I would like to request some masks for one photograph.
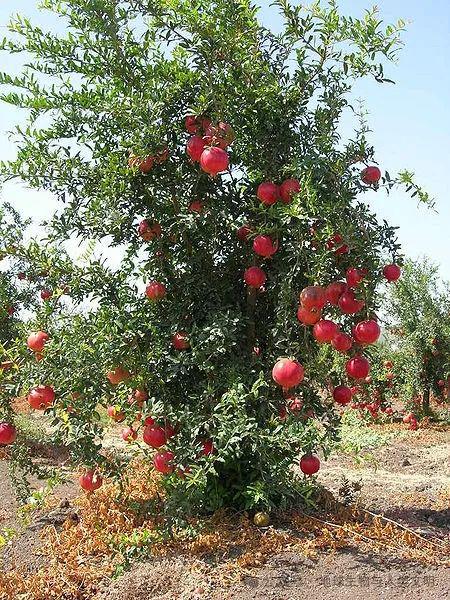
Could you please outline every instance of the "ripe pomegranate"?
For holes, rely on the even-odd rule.
[[[226,151],[217,147],[208,147],[202,152],[200,160],[200,166],[202,170],[214,177],[219,173],[226,171],[229,165],[229,157]]]
[[[203,206],[202,202],[198,200],[193,200],[188,207],[188,211],[200,214],[203,210]]]
[[[351,401],[352,397],[352,391],[349,387],[341,385],[334,388],[333,393],[333,397],[336,402],[341,405],[346,405]]]
[[[145,290],[146,295],[149,299],[153,301],[157,301],[164,298],[167,292],[165,285],[161,283],[156,281],[151,281],[146,287],[146,292]]]
[[[281,185],[279,189],[279,193],[282,203],[289,204],[292,200],[294,195],[300,192],[300,182],[296,179],[286,179]]]
[[[304,325],[313,325],[317,323],[321,318],[321,311],[314,309],[310,311],[300,306],[297,311],[297,319]]]
[[[136,389],[134,392],[133,397],[136,401],[141,408],[143,404],[147,399],[148,399],[149,395],[147,390],[143,389]]]
[[[202,137],[196,136],[192,136],[189,140],[187,144],[186,150],[191,159],[195,162],[199,162],[206,145],[206,141],[201,138]]]
[[[206,129],[205,133],[204,138],[208,146],[217,146],[222,149],[226,149],[233,142],[235,138],[235,134],[231,126],[227,123],[223,122],[220,122],[216,125],[211,125]]]
[[[210,439],[206,439],[208,440],[203,440],[201,443],[202,447],[201,454],[205,456],[207,456],[213,453],[214,451],[214,445],[212,440]]]
[[[296,386],[301,383],[304,377],[304,369],[302,365],[296,361],[288,358],[282,358],[277,361],[272,370],[272,378],[277,384],[286,389],[289,389]]]
[[[137,439],[137,432],[131,427],[127,427],[123,429],[122,428],[121,436],[124,441],[128,443],[130,443],[133,441]]]
[[[300,461],[300,468],[303,473],[307,475],[312,475],[318,472],[320,468],[320,460],[316,455],[308,454],[302,457]]]
[[[445,382],[442,380],[438,380],[437,384],[439,388],[440,387],[444,387],[445,386]]]
[[[138,233],[141,238],[146,241],[150,241],[157,237],[161,237],[162,229],[160,224],[156,222],[152,224],[147,220],[145,219],[139,223],[138,229]]]
[[[363,300],[358,300],[352,290],[348,290],[343,293],[339,299],[338,305],[341,311],[345,314],[354,314],[360,311],[364,307],[365,303]]]
[[[112,385],[116,385],[130,378],[132,374],[127,370],[120,366],[118,366],[112,370],[107,373],[106,376],[109,381]]]
[[[346,370],[347,374],[350,378],[357,379],[363,379],[368,376],[370,370],[370,366],[369,362],[365,357],[361,356],[356,356],[346,361]]]
[[[94,491],[101,487],[103,480],[101,475],[92,470],[88,470],[80,476],[79,481],[80,485],[84,490],[89,491]]]
[[[143,436],[143,441],[154,448],[162,447],[167,441],[167,437],[165,431],[162,427],[151,425],[146,425],[144,429]]]
[[[182,331],[175,333],[172,337],[172,343],[173,347],[177,350],[185,350],[189,348],[190,344],[187,333],[183,331]]]
[[[266,235],[259,235],[254,238],[253,244],[253,249],[255,253],[266,258],[271,256],[277,252],[278,248],[278,241],[273,241],[271,237]]]
[[[149,155],[143,159],[139,159],[138,164],[139,170],[144,174],[148,174],[151,170],[153,167],[154,162],[154,158]]]
[[[176,430],[174,426],[171,423],[167,422],[166,423],[164,429],[165,430],[166,438],[169,439],[176,435]]]
[[[388,264],[390,265],[386,265],[383,269],[383,274],[387,281],[390,282],[394,282],[398,280],[400,278],[401,274],[401,270],[399,266],[395,264]]]
[[[185,119],[185,127],[188,133],[193,134],[197,133],[198,127],[198,119],[196,116],[192,115],[188,115]]]
[[[280,196],[280,190],[279,186],[271,182],[267,181],[260,184],[257,189],[257,197],[264,205],[269,206],[275,204]]]
[[[146,426],[150,426],[154,425],[155,421],[151,416],[147,416],[144,421],[144,425]]]
[[[361,174],[361,178],[363,182],[370,185],[378,183],[381,177],[381,173],[380,169],[376,166],[369,166],[362,170]]]
[[[40,295],[42,300],[46,301],[49,300],[52,296],[52,291],[51,291],[47,289],[43,289],[45,290],[41,290]]]
[[[19,272],[17,276],[19,280],[25,280],[26,278],[26,274],[23,272]]]
[[[330,343],[338,331],[338,325],[332,321],[326,319],[322,319],[315,324],[313,328],[313,335],[316,340],[320,343]]]
[[[394,368],[393,367],[393,362],[389,360],[385,360],[387,361],[384,361],[384,367],[388,369]]]
[[[251,227],[247,225],[243,225],[238,229],[236,233],[239,240],[244,242],[248,241],[248,237],[252,232],[253,231]]]
[[[320,286],[317,285],[304,288],[300,294],[300,302],[303,308],[309,311],[316,310],[320,311],[325,305],[327,300],[326,301],[325,289]]]
[[[391,416],[393,415],[393,411],[394,412],[392,407],[386,407],[384,412],[385,412],[386,415]]]
[[[44,410],[53,404],[56,396],[54,390],[51,386],[45,385],[38,385],[31,389],[28,395],[28,401],[32,409]]]
[[[153,459],[153,463],[156,470],[164,474],[169,474],[174,471],[174,467],[172,463],[174,458],[174,454],[170,451],[160,452],[156,453]]]
[[[46,343],[49,339],[49,335],[45,332],[41,330],[40,331],[31,333],[27,339],[27,347],[34,352],[42,352]]]
[[[5,422],[0,422],[0,445],[10,445],[15,441],[17,434],[16,428],[12,424]]]
[[[185,119],[185,127],[188,133],[193,134],[199,133],[202,134],[208,129],[211,124],[211,120],[207,117],[201,116],[188,115]]]
[[[337,306],[339,301],[340,296],[345,292],[347,288],[347,284],[343,282],[333,282],[326,287],[325,292],[325,297],[327,302],[333,306]]]
[[[259,289],[265,283],[267,278],[265,273],[260,267],[252,266],[245,270],[244,275],[244,280],[247,285],[254,288]]]
[[[288,407],[290,412],[297,415],[302,409],[304,404],[302,399],[298,397],[293,397],[295,398],[290,399],[288,403]]]
[[[389,371],[386,375],[386,380],[391,381],[394,379],[394,373],[390,372]]]
[[[363,280],[366,273],[366,271],[362,269],[359,269],[352,267],[347,270],[346,274],[346,278],[347,284],[350,288],[356,288],[359,283]]]
[[[358,343],[366,345],[375,343],[379,338],[381,333],[381,329],[376,321],[372,319],[369,320],[358,322],[354,328],[353,333],[355,339]]]
[[[107,409],[107,413],[110,418],[116,422],[122,422],[125,418],[125,414],[116,406],[110,405]]]
[[[352,347],[353,343],[351,336],[347,334],[338,331],[333,338],[331,342],[332,346],[338,351],[344,353],[348,351]]]

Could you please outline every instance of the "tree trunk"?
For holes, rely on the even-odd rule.
[[[423,390],[422,403],[423,413],[426,415],[430,414],[430,389],[431,388],[427,387]]]

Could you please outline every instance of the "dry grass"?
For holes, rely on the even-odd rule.
[[[146,536],[152,540],[149,550],[153,556],[179,556],[199,560],[206,559],[214,565],[214,577],[224,585],[234,582],[251,570],[264,564],[270,557],[285,551],[292,551],[307,557],[315,557],[319,551],[334,551],[344,547],[357,546],[364,550],[436,565],[449,564],[450,547],[437,540],[427,540],[398,524],[355,507],[347,508],[332,502],[319,514],[313,516],[296,511],[277,516],[273,526],[266,529],[257,529],[246,514],[217,513],[209,518],[191,522],[201,532],[190,538],[183,532],[173,532],[172,538],[163,540],[160,534],[162,519],[159,514],[143,519],[117,498],[118,486],[109,483],[93,494],[86,494],[77,500],[80,524],[68,520],[59,532],[52,526],[43,531],[42,550],[45,556],[45,566],[36,573],[25,577],[16,571],[0,574],[0,599],[5,600],[47,600],[53,598],[68,600],[86,600],[94,596],[102,579],[110,577],[123,558],[117,550],[118,544],[129,536],[138,546]],[[154,500],[163,502],[157,476],[148,464],[136,462],[130,466],[129,477],[125,483],[123,497],[138,503]],[[441,498],[442,504],[449,500]]]

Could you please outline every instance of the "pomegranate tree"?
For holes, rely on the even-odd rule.
[[[26,48],[26,60],[47,75],[35,86],[35,74],[26,68],[19,78],[18,104],[26,88],[31,121],[41,125],[17,130],[17,158],[6,164],[2,174],[53,194],[60,202],[57,213],[48,217],[47,233],[58,250],[68,240],[89,244],[80,262],[64,261],[56,250],[50,260],[42,260],[37,314],[20,341],[24,364],[19,385],[34,407],[47,411],[83,472],[81,486],[92,491],[103,476],[121,472],[99,443],[104,429],[98,404],[123,424],[123,445],[132,442],[152,459],[173,507],[209,510],[228,504],[244,509],[284,505],[302,495],[305,484],[299,470],[313,476],[336,435],[341,408],[348,400],[348,389],[369,375],[371,355],[377,337],[378,285],[395,280],[396,272],[386,265],[402,265],[394,229],[377,221],[369,205],[377,194],[377,203],[385,201],[383,190],[404,182],[422,201],[427,198],[406,172],[395,178],[382,175],[390,157],[376,157],[366,131],[357,131],[352,139],[337,139],[341,118],[354,115],[348,106],[353,81],[365,75],[383,81],[382,64],[394,56],[399,43],[397,27],[382,28],[374,11],[350,21],[339,16],[335,8],[302,7],[280,2],[268,10],[280,10],[285,33],[275,36],[262,26],[250,0],[203,2],[201,11],[192,11],[189,3],[176,3],[176,11],[160,0],[150,3],[100,0],[95,11],[87,1],[47,2],[52,11],[65,14],[71,43],[19,19],[7,47],[17,56]],[[74,64],[73,47],[84,61],[76,61],[77,78],[73,86],[66,83]],[[30,351],[25,344],[29,334],[48,331],[49,339],[31,340]],[[105,8],[111,28],[98,16]]]

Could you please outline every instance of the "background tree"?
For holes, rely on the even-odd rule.
[[[397,387],[400,397],[410,400],[410,406],[416,397],[421,397],[422,410],[425,415],[430,414],[430,393],[439,399],[448,398],[450,367],[450,285],[440,279],[438,267],[426,258],[420,261],[407,261],[404,267],[402,277],[396,286],[392,288],[389,300],[388,309],[391,324],[389,328],[389,333],[395,353],[395,376],[398,380]]]
[[[164,474],[172,507],[213,509],[224,504],[245,507],[286,503],[309,489],[290,467],[303,452],[302,470],[312,474],[318,465],[312,451],[327,450],[339,424],[330,391],[346,380],[344,362],[350,377],[360,377],[366,365],[359,342],[346,355],[318,342],[304,323],[319,319],[324,290],[320,287],[304,292],[297,322],[299,294],[305,287],[347,279],[323,312],[348,333],[358,321],[372,317],[379,304],[376,289],[387,263],[397,262],[399,249],[392,226],[378,222],[360,193],[370,198],[379,187],[401,183],[426,203],[428,198],[405,171],[394,180],[376,168],[364,123],[353,140],[341,140],[338,131],[342,112],[351,110],[349,96],[354,80],[367,75],[383,83],[383,60],[396,58],[403,22],[384,28],[374,9],[360,19],[341,17],[334,2],[327,6],[294,7],[284,0],[275,2],[285,25],[277,35],[259,24],[256,9],[249,1],[149,0],[44,0],[43,6],[59,15],[66,33],[45,32],[20,16],[13,18],[3,50],[31,55],[20,76],[0,75],[0,81],[8,86],[1,99],[28,111],[28,125],[16,130],[17,159],[2,166],[4,178],[16,177],[56,195],[62,207],[47,229],[52,242],[59,244],[71,237],[92,242],[92,248],[117,247],[123,257],[117,267],[91,256],[82,267],[68,267],[71,312],[57,298],[48,298],[36,324],[51,336],[40,362],[30,360],[22,382],[24,392],[37,383],[51,385],[57,398],[47,406],[77,461],[92,469],[113,470],[102,452],[98,405],[108,406],[110,415],[135,430],[141,426],[140,415],[151,417],[144,429],[143,442],[160,448],[153,461]],[[305,381],[296,389],[304,370],[295,362],[277,364],[273,383],[270,373],[280,357],[294,357],[304,366]],[[320,323],[322,341],[330,342],[337,327]]]

